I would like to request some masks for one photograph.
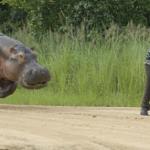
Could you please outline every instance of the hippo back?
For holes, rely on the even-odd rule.
[[[24,45],[22,43],[16,40],[4,35],[0,33],[0,49],[3,50],[7,48],[9,48],[13,47],[17,45]]]

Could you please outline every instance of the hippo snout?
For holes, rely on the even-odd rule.
[[[47,83],[50,79],[50,75],[49,71],[45,68],[34,68],[30,69],[27,71],[26,72],[24,75],[24,79],[23,80],[22,85],[27,88],[40,88],[46,85]]]
[[[46,82],[50,80],[50,76],[48,70],[46,69],[32,69],[28,71],[26,75],[26,82],[29,84],[35,84],[42,83]]]

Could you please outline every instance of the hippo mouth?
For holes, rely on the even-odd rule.
[[[20,82],[23,87],[29,89],[39,89],[44,87],[47,86],[47,82],[48,83],[50,79],[50,75],[47,69],[41,69],[33,68],[35,69],[30,69],[25,72],[20,79]]]
[[[21,84],[24,88],[31,89],[39,89],[44,87],[47,86],[47,81],[43,82],[35,83],[37,84],[31,83],[29,83],[24,80],[21,82]]]
[[[9,95],[13,94],[17,87],[17,83],[9,80],[0,80],[0,98],[3,98],[8,96]]]

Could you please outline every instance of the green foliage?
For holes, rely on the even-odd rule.
[[[57,14],[59,7],[57,7],[53,1],[49,0],[32,1],[26,0],[22,1],[16,0],[2,0],[3,5],[4,4],[8,4],[13,8],[18,8],[23,10],[28,14],[26,19],[28,20],[28,27],[32,29],[33,33],[35,31],[40,33],[50,29],[55,29],[58,23],[59,19]]]
[[[128,25],[130,21],[136,25],[141,24],[150,27],[150,0],[129,0],[125,1],[121,0],[40,0],[36,1],[26,0],[0,0],[0,30],[6,33],[19,30],[16,34],[17,37],[29,45],[37,48],[39,55],[39,59],[41,63],[46,65],[52,71],[52,80],[47,88],[40,91],[27,91],[19,88],[17,94],[5,100],[5,102],[12,103],[37,104],[66,105],[92,105],[115,106],[134,106],[138,104],[142,95],[144,79],[144,70],[143,66],[145,51],[149,46],[150,38],[150,31],[147,29],[139,26],[135,27],[132,24]],[[28,33],[32,33],[41,40],[39,41],[35,40],[35,36]],[[86,42],[85,37],[90,37],[90,42]],[[56,31],[63,32],[64,34],[57,33]],[[118,25],[116,27],[113,23]]]
[[[67,33],[63,35],[61,34],[50,32],[45,35],[40,37],[40,42],[36,40],[33,36],[25,31],[19,31],[13,36],[22,41],[27,45],[35,48],[38,54],[39,62],[49,68],[52,76],[52,79],[47,87],[43,89],[34,91],[21,88],[19,88],[13,96],[7,98],[1,102],[5,103],[26,104],[62,105],[72,105],[107,106],[136,106],[140,105],[140,100],[142,97],[144,90],[144,81],[145,77],[144,68],[144,61],[147,49],[149,47],[150,39],[150,30],[140,26],[136,27],[131,24],[129,24],[120,34],[118,26],[112,25],[109,29],[105,30],[104,35],[99,34],[95,34],[93,39],[88,42],[84,40],[81,29],[76,36],[71,38]]]
[[[131,20],[135,24],[141,24],[149,26],[150,24],[150,1],[148,0],[140,1],[142,0],[129,0],[125,1],[119,0],[37,0],[39,1],[33,0],[34,1],[26,0],[1,0],[0,8],[7,6],[4,11],[0,14],[4,16],[4,21],[10,20],[10,16],[6,13],[7,11],[11,13],[15,10],[20,10],[19,12],[23,11],[28,15],[22,15],[22,19],[25,23],[27,19],[27,23],[34,33],[40,32],[44,32],[48,30],[57,31],[66,31],[66,26],[72,26],[75,31],[82,26],[84,27],[85,33],[91,33],[89,32],[94,30],[101,31],[105,29],[103,28],[108,28],[112,22],[116,23],[120,26],[126,26]]]
[[[15,7],[17,8],[12,8],[11,6],[6,3],[2,3],[2,1],[0,1],[0,28],[1,32],[8,33],[12,32],[13,31],[17,31],[18,28],[23,28],[21,27],[25,26],[26,22],[25,19],[27,15],[27,13],[23,10],[19,8]]]

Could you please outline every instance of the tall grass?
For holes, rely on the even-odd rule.
[[[138,106],[144,90],[144,82],[145,78],[144,67],[144,61],[147,49],[150,47],[150,30],[139,26],[136,27],[131,24],[121,31],[117,26],[113,25],[105,31],[105,34],[93,33],[92,39],[89,41],[84,40],[84,33],[81,29],[75,37],[71,34],[59,34],[50,32],[43,36],[39,37],[40,42],[35,39],[31,34],[25,31],[18,31],[13,37],[18,39],[37,50],[38,54],[39,62],[44,65],[51,71],[52,79],[47,87],[39,90],[27,90],[20,87],[17,90],[13,95],[5,99],[1,99],[1,103],[24,104],[60,105],[103,106]]]

